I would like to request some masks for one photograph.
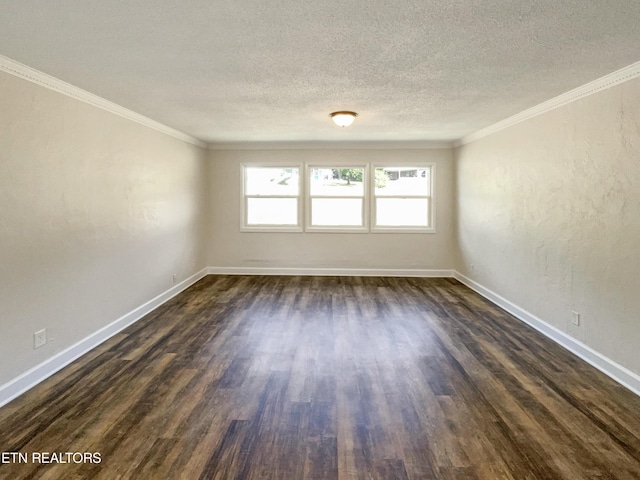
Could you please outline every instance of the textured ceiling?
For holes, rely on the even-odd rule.
[[[314,1],[290,0],[150,0],[146,1],[84,0],[54,1],[46,0],[0,1],[0,53],[160,122],[208,142],[287,141],[420,141],[457,139],[634,62],[640,60],[640,1],[532,0],[318,0]],[[327,114],[345,108],[361,114],[353,126],[344,130],[332,125]]]

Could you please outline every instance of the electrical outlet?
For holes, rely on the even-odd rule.
[[[173,284],[176,284],[177,282],[177,274],[173,274],[172,278]]]
[[[580,313],[576,312],[577,311],[572,311],[571,314],[572,314],[572,318],[571,320],[574,325],[579,326],[581,322]]]
[[[41,330],[34,333],[34,349],[37,349],[41,347],[47,343],[46,332],[46,328]]]

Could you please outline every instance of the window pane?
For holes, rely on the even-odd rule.
[[[245,195],[276,195],[293,196],[298,195],[299,175],[299,169],[296,167],[288,167],[284,168],[276,167],[245,167]]]
[[[247,225],[298,225],[298,202],[296,198],[247,198]]]
[[[314,196],[364,196],[364,168],[309,168],[310,176],[310,194]]]
[[[408,196],[412,195],[421,196],[431,196],[430,187],[430,177],[431,169],[428,167],[379,167],[375,169],[375,196]]]
[[[376,201],[376,226],[391,226],[414,227],[429,227],[429,217],[428,213],[429,199],[416,199],[412,198],[408,199],[392,198],[378,198]]]
[[[363,199],[358,199],[342,198],[336,199],[314,198],[311,204],[311,226],[363,226],[363,217],[362,213]]]

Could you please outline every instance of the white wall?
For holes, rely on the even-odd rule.
[[[243,150],[209,151],[209,166],[210,209],[208,243],[209,265],[215,267],[297,268],[422,269],[453,269],[455,255],[453,179],[453,153],[451,149],[431,150],[317,150]],[[368,162],[436,162],[436,234],[310,233],[240,233],[241,184],[241,163],[260,162],[308,162],[329,164],[339,161]]]
[[[459,269],[465,275],[636,373],[640,375],[640,79],[635,79],[556,109],[459,148],[456,153],[459,245],[461,258]],[[582,314],[582,326],[576,327],[571,322],[572,309]]]
[[[0,72],[0,386],[170,288],[174,272],[180,281],[206,267],[288,268],[457,269],[469,277],[633,371],[640,374],[640,297],[638,293],[640,224],[640,80],[633,80],[534,118],[457,149],[453,150],[233,150],[208,152],[162,133],[12,76]],[[436,234],[240,233],[240,164],[244,162],[298,161],[329,164],[342,160],[409,163],[427,161],[437,163]],[[45,327],[53,340],[41,349],[33,350],[33,332]],[[571,309],[582,313],[582,326],[576,327],[570,323]]]
[[[0,386],[170,288],[174,272],[181,281],[206,266],[201,215],[205,206],[205,150],[136,123],[5,73],[0,73],[0,340]],[[54,340],[38,350],[33,349],[33,333],[43,327]]]

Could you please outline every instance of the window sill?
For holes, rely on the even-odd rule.
[[[302,227],[284,227],[266,226],[260,227],[257,226],[253,227],[241,227],[239,232],[250,233],[301,233],[304,231]]]
[[[305,232],[310,233],[369,233],[369,229],[366,227],[326,227],[308,226],[305,228]]]
[[[392,233],[425,234],[432,234],[436,233],[435,228],[398,227],[376,227],[371,229],[371,233]]]

